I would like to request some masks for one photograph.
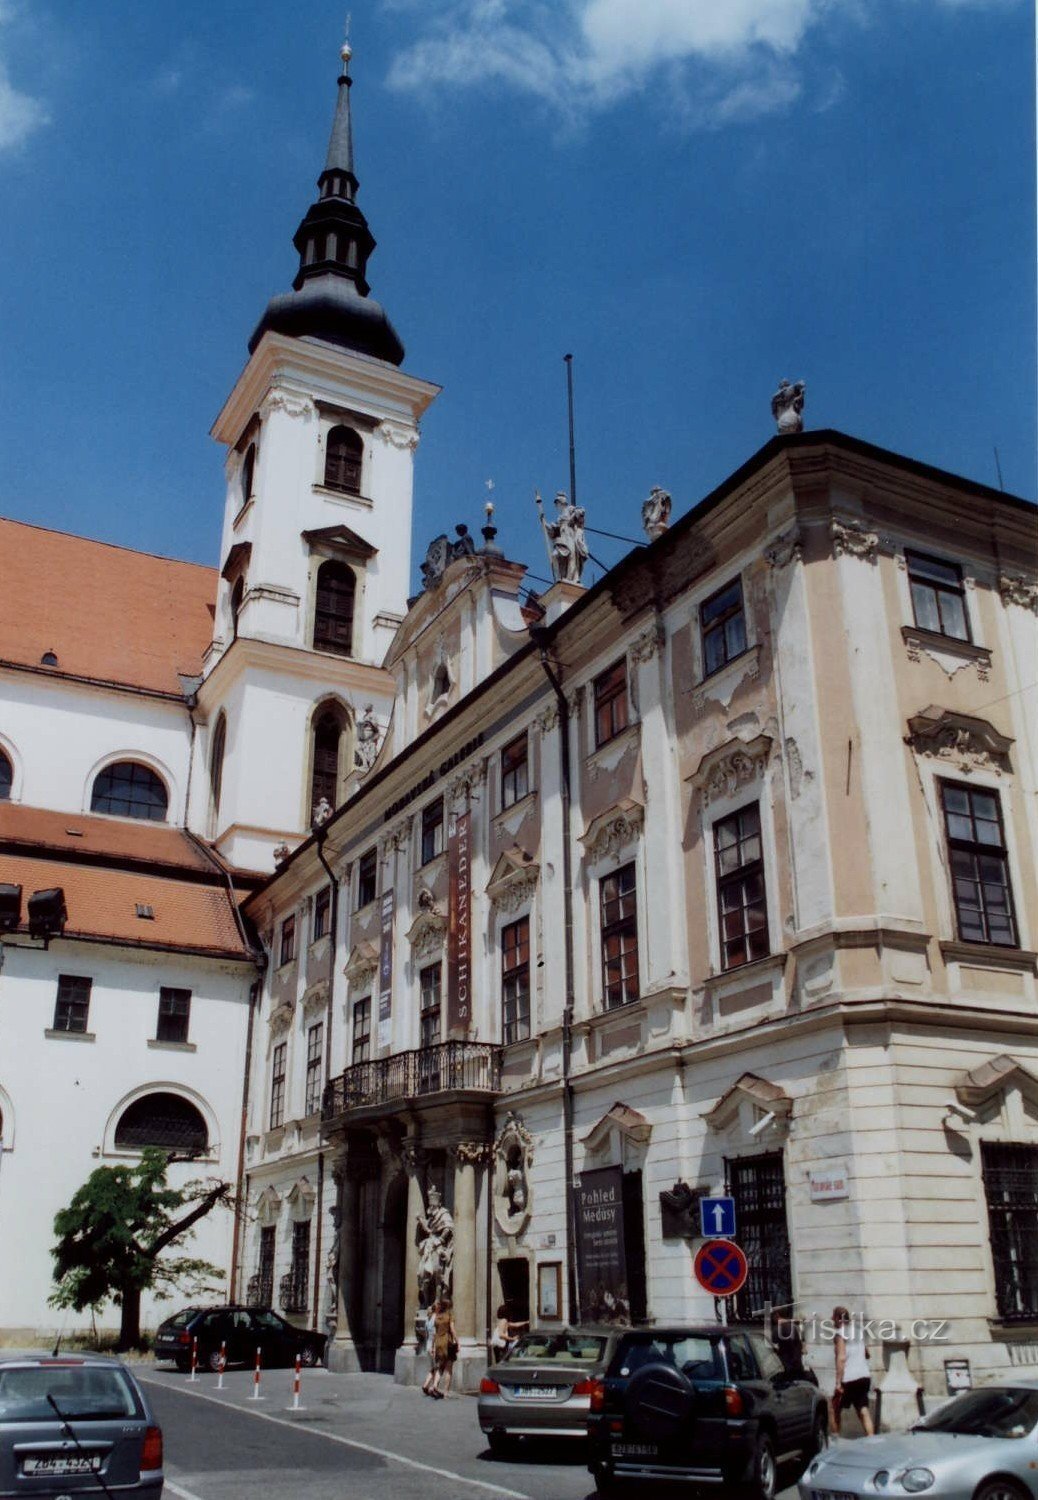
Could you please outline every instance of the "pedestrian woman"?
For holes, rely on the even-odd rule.
[[[433,1321],[433,1353],[434,1369],[429,1394],[436,1399],[444,1399],[450,1388],[454,1364],[458,1353],[458,1339],[452,1312],[450,1299],[440,1299]],[[444,1389],[440,1389],[441,1378],[444,1383]]]
[[[852,1406],[858,1416],[866,1436],[873,1436],[874,1429],[868,1403],[871,1383],[871,1377],[867,1351],[862,1331],[856,1331],[850,1313],[845,1307],[837,1306],[833,1312],[836,1377],[832,1408],[834,1433],[839,1434],[842,1412]]]
[[[422,1395],[431,1396],[435,1393],[432,1388],[436,1371],[434,1344],[435,1334],[435,1318],[440,1306],[439,1301],[434,1301],[427,1310],[425,1325],[425,1347],[429,1360],[429,1369],[425,1380],[422,1386]]]

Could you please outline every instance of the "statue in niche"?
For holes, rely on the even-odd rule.
[[[380,745],[380,728],[373,716],[373,705],[369,704],[365,706],[363,715],[357,723],[356,732],[355,767],[362,775],[371,770],[378,756]]]
[[[803,414],[806,387],[804,381],[791,382],[782,379],[776,392],[771,399],[771,407],[778,433],[786,435],[803,431]]]
[[[659,486],[653,486],[648,497],[642,504],[642,517],[643,527],[652,542],[668,530],[673,497]]]
[[[494,1176],[494,1204],[496,1220],[502,1231],[508,1234],[518,1234],[525,1228],[530,1216],[530,1189],[529,1174],[533,1156],[533,1140],[521,1117],[510,1110],[494,1146],[495,1171]]]
[[[589,556],[585,533],[585,510],[570,503],[565,491],[558,491],[555,497],[556,515],[555,521],[548,521],[544,514],[540,493],[535,491],[535,498],[547,543],[550,562],[554,580],[580,584],[583,568]]]
[[[428,1191],[424,1216],[419,1214],[416,1227],[416,1239],[420,1249],[417,1277],[420,1308],[429,1308],[434,1301],[450,1295],[452,1286],[454,1225],[452,1216],[444,1205],[439,1190],[433,1185]]]
[[[337,1207],[332,1210],[333,1235],[325,1263],[326,1296],[327,1306],[325,1321],[330,1337],[334,1337],[338,1319],[338,1285],[341,1239],[341,1225],[339,1208]]]

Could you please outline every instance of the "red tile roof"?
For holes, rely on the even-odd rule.
[[[23,845],[32,850],[68,851],[81,858],[100,857],[105,860],[141,862],[179,867],[215,876],[211,862],[182,829],[158,822],[124,819],[84,813],[65,813],[2,800],[0,804],[0,845]]]
[[[218,574],[215,569],[147,554],[19,522],[0,518],[0,661],[48,671],[41,663],[42,654],[53,650],[59,662],[49,671],[179,695],[183,691],[177,674],[200,675],[203,652],[211,640]]]

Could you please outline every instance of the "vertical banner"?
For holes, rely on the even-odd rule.
[[[448,827],[448,870],[449,892],[448,918],[447,1033],[468,1032],[471,1022],[471,898],[470,813],[451,815]]]
[[[576,1232],[580,1290],[580,1321],[595,1324],[630,1323],[630,1307],[624,1234],[622,1167],[609,1167],[582,1172],[576,1182]]]
[[[395,901],[394,891],[390,890],[383,893],[380,905],[379,997],[378,1004],[378,1032],[377,1043],[380,1050],[389,1047],[391,1042],[391,1018],[393,963],[393,940]]]

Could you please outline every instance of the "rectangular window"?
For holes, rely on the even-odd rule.
[[[714,834],[722,968],[726,970],[766,956],[769,949],[759,804],[751,805],[714,824]]]
[[[331,922],[331,886],[326,886],[315,896],[313,923],[313,940],[315,941],[329,933]]]
[[[276,1250],[276,1229],[272,1226],[265,1226],[260,1228],[260,1237],[256,1295],[256,1303],[261,1306],[270,1307],[273,1301],[273,1287]]]
[[[280,950],[279,964],[283,965],[294,960],[296,955],[296,920],[294,915],[284,918],[281,929]]]
[[[90,977],[59,975],[53,1026],[54,1031],[86,1033],[88,1026],[88,1016],[92,982]]]
[[[528,765],[528,736],[524,733],[503,749],[501,756],[501,800],[503,809],[511,806],[526,796],[529,790]]]
[[[503,1040],[506,1045],[530,1037],[530,973],[529,950],[529,918],[525,917],[502,928],[502,980]]]
[[[358,865],[357,909],[362,908],[375,900],[377,895],[377,848],[373,847],[361,856]]]
[[[914,620],[917,627],[963,641],[971,639],[965,603],[965,595],[961,567],[906,550],[905,556],[912,600]]]
[[[281,1042],[273,1048],[269,1126],[271,1130],[279,1128],[284,1121],[286,1077],[287,1043]]]
[[[741,579],[736,579],[703,602],[700,607],[700,622],[704,675],[709,676],[747,650],[743,595]]]
[[[305,1086],[305,1113],[308,1117],[319,1112],[321,1104],[323,1066],[323,1022],[318,1022],[310,1027],[307,1034],[307,1052]]]
[[[160,987],[160,991],[156,1035],[156,1040],[161,1042],[188,1043],[191,991],[187,989]]]
[[[749,1274],[736,1302],[736,1318],[740,1321],[758,1321],[767,1305],[780,1306],[789,1302],[792,1296],[789,1238],[783,1158],[781,1152],[726,1163],[727,1185],[735,1202],[737,1241],[748,1257]]]
[[[441,964],[437,963],[420,970],[420,1047],[424,1049],[438,1045],[441,1040]]]
[[[1006,848],[999,796],[995,792],[942,781],[941,790],[959,938],[963,941],[1013,947],[1018,946]]]
[[[981,1142],[982,1173],[987,1204],[998,1314],[1003,1319],[1030,1320],[1038,1317],[1038,1147]]]
[[[421,828],[421,861],[423,865],[428,864],[442,852],[443,846],[444,799],[440,798],[423,809]]]
[[[600,881],[601,934],[604,996],[605,1008],[611,1008],[635,1001],[639,998],[638,939],[636,901],[636,873],[634,863],[630,863]]]
[[[352,1062],[356,1064],[370,1060],[371,1050],[371,997],[366,997],[354,1002],[352,1016]]]
[[[595,679],[594,685],[595,723],[595,739],[596,747],[603,745],[623,731],[628,725],[628,695],[626,661],[621,661]]]
[[[307,1310],[309,1283],[311,1221],[307,1219],[293,1223],[292,1234],[291,1271],[282,1283],[282,1304],[285,1311],[291,1314],[300,1314]]]

